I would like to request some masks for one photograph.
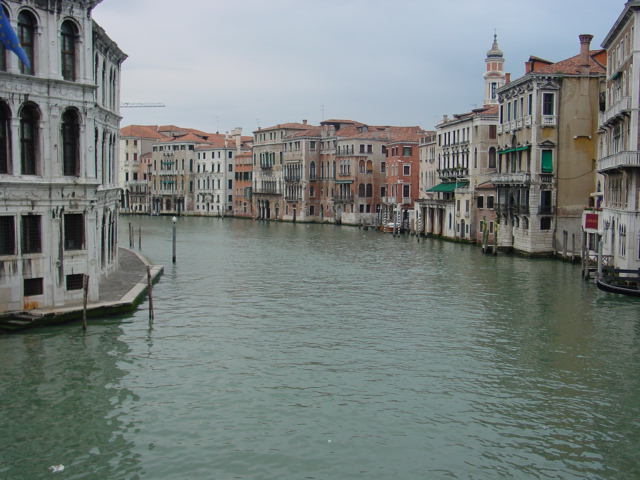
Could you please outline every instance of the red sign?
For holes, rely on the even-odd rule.
[[[585,224],[584,228],[587,229],[593,229],[597,230],[598,228],[598,221],[599,215],[597,214],[589,213],[585,215]]]

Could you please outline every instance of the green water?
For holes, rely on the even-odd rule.
[[[171,266],[171,226],[169,218],[124,218],[121,239],[126,244],[127,221],[143,227],[143,254],[167,267],[155,290],[156,321],[150,327],[145,302],[133,316],[91,321],[87,335],[75,324],[0,337],[0,479],[392,479],[640,479],[640,301],[602,293],[580,279],[579,267],[557,261],[485,256],[476,248],[430,240],[422,241],[344,227],[261,223],[253,221],[179,218],[177,265]],[[51,473],[47,467],[64,464],[64,472]]]

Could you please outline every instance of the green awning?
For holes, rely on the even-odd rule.
[[[426,190],[428,192],[452,192],[459,188],[463,188],[468,186],[468,182],[451,182],[447,183],[442,183],[431,188]]]
[[[530,144],[529,146],[518,147],[500,151],[497,153],[501,155],[513,152],[523,151],[531,148]]]
[[[347,180],[336,180],[335,184],[352,184],[353,182],[353,180],[351,179]]]

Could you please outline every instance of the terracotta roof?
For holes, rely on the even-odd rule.
[[[158,139],[166,137],[159,132],[157,126],[153,125],[129,125],[121,128],[120,133],[121,137],[130,137],[148,139]]]
[[[180,143],[207,143],[207,141],[201,137],[190,132],[183,135],[174,137],[166,137],[160,140],[158,143],[173,143],[171,142]]]
[[[319,137],[322,131],[322,127],[313,126],[313,127],[307,129],[302,131],[298,131],[294,133],[288,135],[283,138],[288,139],[306,137],[310,136]]]
[[[534,57],[530,57],[530,61],[533,58],[532,73],[551,73],[577,75],[585,73],[580,54],[575,56],[555,63],[545,63]],[[589,69],[588,73],[593,74],[606,74],[606,67],[598,61],[598,57],[602,59],[602,54],[605,50],[591,50],[589,57]]]

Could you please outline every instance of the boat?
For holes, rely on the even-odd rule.
[[[607,292],[631,296],[640,297],[640,275],[634,276],[621,276],[621,274],[631,274],[636,273],[640,274],[640,271],[634,270],[625,270],[615,269],[602,275],[598,275],[596,278],[596,286],[601,290]]]

